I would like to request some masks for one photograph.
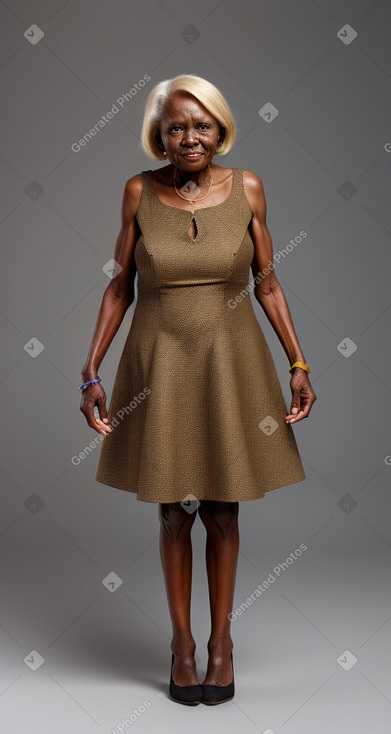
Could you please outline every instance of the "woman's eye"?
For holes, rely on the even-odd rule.
[[[208,129],[208,124],[204,123],[202,123],[198,126],[204,129],[202,130]],[[181,128],[178,126],[173,126],[171,129],[171,131],[176,131]]]

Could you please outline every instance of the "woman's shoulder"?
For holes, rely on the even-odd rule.
[[[125,185],[125,189],[130,193],[135,192],[133,193],[141,192],[143,180],[143,172],[135,174],[126,180]]]
[[[243,169],[243,186],[245,193],[253,214],[262,215],[266,212],[266,203],[263,183],[260,177],[255,173],[247,169]]]
[[[141,198],[143,187],[143,172],[135,174],[126,180],[124,187],[124,199],[134,205],[137,211]]]
[[[254,191],[255,194],[258,191],[263,188],[262,179],[255,173],[247,169],[243,169],[243,181],[245,185],[250,191]]]

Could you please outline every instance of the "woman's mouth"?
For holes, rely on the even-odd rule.
[[[202,157],[202,153],[191,153],[187,154],[183,154],[183,157],[188,160],[197,160],[201,158]]]

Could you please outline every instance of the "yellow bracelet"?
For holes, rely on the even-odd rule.
[[[299,367],[306,371],[308,373],[310,373],[310,370],[307,364],[300,361],[296,361],[290,366],[289,371],[290,371],[295,367]]]

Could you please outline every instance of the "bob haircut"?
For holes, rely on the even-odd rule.
[[[235,124],[231,111],[226,100],[220,91],[209,81],[193,74],[187,74],[164,80],[158,83],[150,92],[147,98],[140,137],[142,149],[150,157],[157,160],[167,160],[157,142],[155,133],[160,132],[160,122],[164,106],[167,100],[177,93],[182,94],[191,94],[214,116],[218,123],[225,131],[225,139],[216,147],[216,155],[223,155],[229,152],[233,146],[236,131]]]

